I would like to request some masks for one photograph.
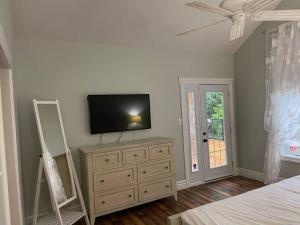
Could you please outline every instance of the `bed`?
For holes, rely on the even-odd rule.
[[[233,197],[192,209],[176,215],[169,217],[168,221],[170,225],[300,225],[300,176],[298,176],[293,178],[287,179],[277,183],[270,185]]]

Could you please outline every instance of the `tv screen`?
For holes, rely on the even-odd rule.
[[[129,95],[90,95],[87,97],[88,101],[90,116],[90,130],[91,134],[95,134],[115,132],[131,131],[132,130],[151,129],[150,105],[149,94],[131,94]]]

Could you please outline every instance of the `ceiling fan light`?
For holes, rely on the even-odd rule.
[[[244,32],[244,28],[245,24],[244,21],[238,21],[234,23],[231,28],[230,35],[230,40],[232,41],[237,39],[243,36]]]

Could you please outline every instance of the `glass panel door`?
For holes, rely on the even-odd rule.
[[[190,185],[195,185],[203,181],[203,160],[201,135],[200,131],[201,127],[199,101],[200,103],[199,92],[199,85],[190,84],[185,86],[182,90],[182,102],[183,124],[184,130],[183,137],[184,135],[185,161],[185,169],[187,172],[187,179]]]
[[[221,92],[206,92],[205,98],[207,111],[207,134],[208,138],[209,158],[209,164],[210,168],[215,168],[227,165],[226,148],[225,142],[224,109],[224,94]]]
[[[232,158],[231,141],[230,126],[229,99],[228,95],[229,91],[228,85],[207,85],[187,84],[182,87],[182,103],[183,129],[185,160],[186,180],[190,186],[196,185],[206,181],[219,178],[233,174]]]
[[[198,156],[197,141],[196,122],[196,110],[195,103],[196,105],[195,98],[195,93],[193,92],[188,92],[188,106],[189,126],[189,130],[191,157],[191,168],[192,172],[196,172],[199,171]]]
[[[201,85],[200,88],[201,101],[202,128],[203,142],[204,160],[204,164],[205,180],[209,180],[218,178],[232,174],[232,157],[230,137],[230,126],[229,107],[228,92],[229,94],[228,86],[224,85]]]

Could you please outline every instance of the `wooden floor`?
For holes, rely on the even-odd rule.
[[[96,225],[166,225],[168,216],[182,212],[188,209],[197,207],[205,204],[223,199],[243,193],[263,186],[263,184],[257,181],[239,176],[201,185],[187,189],[178,191],[178,199],[177,203],[172,197],[153,202],[126,210],[101,217],[96,218]],[[84,225],[84,221],[80,221],[77,225]]]

